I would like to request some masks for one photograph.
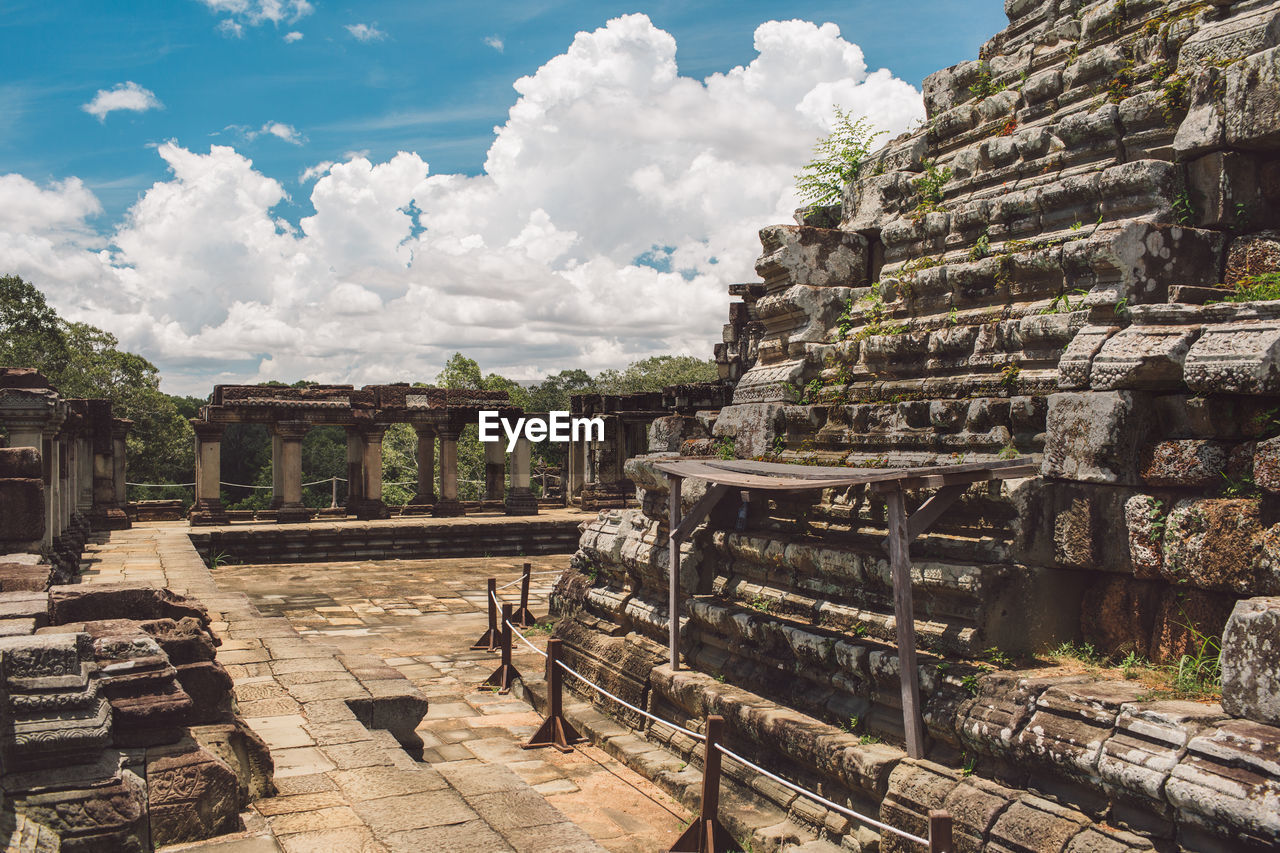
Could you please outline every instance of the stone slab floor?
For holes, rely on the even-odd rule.
[[[518,577],[523,558],[488,558],[239,566],[205,567],[177,525],[139,525],[90,546],[85,582],[138,582],[167,586],[198,597],[225,621],[215,626],[224,638],[218,657],[234,678],[241,713],[272,749],[280,795],[255,804],[246,838],[197,845],[221,853],[257,853],[270,850],[379,853],[390,850],[569,852],[605,849],[621,853],[669,849],[690,815],[665,793],[600,750],[586,745],[567,755],[548,749],[526,751],[519,748],[541,721],[528,704],[512,696],[500,696],[478,687],[497,665],[497,655],[468,649],[486,627],[485,578],[495,576],[500,584]],[[430,699],[430,709],[418,731],[425,745],[421,764],[408,758],[385,732],[368,732],[343,720],[327,720],[336,703],[306,696],[308,685],[288,676],[327,666],[335,650],[342,655],[373,655],[399,671]],[[545,617],[553,575],[535,576],[530,607],[536,616]],[[519,671],[540,678],[543,659],[517,640],[514,662]],[[569,556],[529,557],[535,572],[566,568]],[[534,630],[528,637],[544,647],[546,632]],[[500,593],[517,601],[518,584]],[[275,627],[287,619],[288,637]],[[369,736],[368,742],[335,742]]]

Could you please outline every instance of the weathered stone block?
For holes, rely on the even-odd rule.
[[[190,616],[206,626],[209,620],[207,610],[199,603],[166,589],[157,589],[120,584],[71,585],[50,587],[49,610],[53,624],[93,621],[103,619],[130,619],[142,621],[167,618],[177,620]]]
[[[1226,71],[1225,122],[1227,140],[1231,145],[1243,148],[1270,148],[1280,143],[1280,50],[1274,47],[1245,58],[1229,66]]]
[[[45,487],[40,479],[25,479],[8,478],[0,480],[0,502],[4,507],[4,512],[0,514],[0,541],[23,544],[29,543],[39,543],[45,534],[46,522],[44,510],[45,500]]]
[[[866,283],[867,261],[867,241],[863,235],[837,230],[785,225],[775,225],[761,229],[760,237],[764,252],[756,262],[756,271],[765,281],[771,292],[796,284],[818,287],[832,286],[855,287]]]
[[[1133,325],[1107,340],[1093,360],[1089,385],[1095,390],[1133,389],[1154,390],[1181,388],[1183,364],[1190,346],[1199,335],[1200,326],[1143,326]]]
[[[1116,732],[1104,742],[1098,765],[1099,777],[1109,785],[1149,807],[1162,802],[1164,785],[1191,738],[1210,726],[1226,719],[1219,708],[1191,701],[1166,701],[1125,705],[1116,719]]]
[[[1058,367],[1059,373],[1058,386],[1063,389],[1083,389],[1089,387],[1093,360],[1108,340],[1120,330],[1120,326],[1098,326],[1090,325],[1083,328],[1073,337],[1059,361]]]
[[[1280,725],[1280,597],[1261,597],[1238,601],[1228,621],[1222,642],[1222,703],[1225,710],[1235,716],[1270,725]]]
[[[1092,823],[1084,815],[1027,793],[1018,801],[1014,803],[1000,816],[992,830],[988,844],[984,849],[993,853],[1021,853],[1034,850],[1062,850],[1072,838]]]
[[[720,437],[732,437],[735,442],[735,452],[739,458],[751,458],[762,455],[772,450],[774,439],[784,431],[783,406],[776,403],[737,405],[738,396],[735,392],[735,404],[722,410],[715,424],[715,436]]]
[[[1130,391],[1093,392],[1069,392],[1050,395],[1046,429],[1047,433],[1042,475],[1093,483],[1130,484],[1135,483],[1137,452],[1150,427],[1150,403],[1148,395]]]
[[[1233,720],[1192,739],[1185,757],[1173,770],[1165,788],[1166,797],[1183,818],[1220,836],[1234,838],[1243,843],[1272,847],[1280,842],[1280,729],[1244,720]]]
[[[146,753],[146,768],[148,807],[153,845],[158,847],[170,844],[200,840],[230,831],[237,827],[240,802],[236,775],[227,764],[188,738],[173,746],[148,749]]]
[[[1225,393],[1275,393],[1280,390],[1280,324],[1271,322],[1206,326],[1199,340],[1192,345],[1184,362],[1184,380],[1193,391],[1200,394]]]
[[[1204,589],[1234,591],[1247,594],[1276,590],[1278,577],[1263,568],[1261,538],[1264,531],[1260,516],[1260,505],[1257,499],[1188,499],[1177,503],[1169,513],[1165,530],[1162,575],[1171,582],[1189,584]]]
[[[1165,509],[1163,503],[1148,495],[1134,495],[1125,502],[1124,516],[1128,537],[1130,560],[1135,578],[1157,578],[1163,565],[1163,540],[1165,528]]]
[[[1149,654],[1151,638],[1161,606],[1161,594],[1157,584],[1117,575],[1095,582],[1085,594],[1081,610],[1080,625],[1083,636],[1106,654],[1121,655],[1132,652],[1144,657]]]
[[[1280,271],[1280,232],[1266,231],[1259,234],[1236,238],[1229,244],[1223,282],[1233,286],[1244,278]]]
[[[1085,779],[1095,776],[1103,742],[1111,735],[1122,704],[1136,700],[1148,690],[1143,685],[1126,682],[1095,682],[1051,687],[1039,696],[1034,710],[1025,727],[1013,741],[1012,752],[1015,757],[1046,762],[1055,766],[1065,774]]]
[[[1151,445],[1144,450],[1140,466],[1140,476],[1148,485],[1178,487],[1215,488],[1224,482],[1228,456],[1228,448],[1218,441],[1194,440],[1164,441]]]

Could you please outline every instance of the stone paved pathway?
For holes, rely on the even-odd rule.
[[[396,561],[220,567],[212,573],[200,562],[180,525],[143,525],[92,546],[86,582],[128,581],[167,586],[199,597],[222,620],[214,626],[225,639],[218,655],[234,679],[242,715],[273,749],[279,795],[255,804],[257,823],[245,839],[217,843],[219,853],[269,851],[516,851],[534,853],[604,849],[617,852],[668,850],[689,815],[660,789],[600,750],[587,746],[565,756],[553,750],[524,751],[519,747],[541,720],[524,701],[478,689],[496,665],[496,656],[467,648],[485,630],[485,577],[516,578],[523,560],[502,558]],[[372,655],[399,671],[430,698],[431,708],[419,731],[425,745],[422,762],[412,761],[385,731],[363,729],[335,697],[350,676],[333,668],[338,655]],[[516,668],[536,676],[543,659],[517,642]],[[530,609],[541,617],[553,576],[536,577]],[[565,568],[568,557],[531,557],[535,571]],[[529,638],[541,647],[547,633],[533,630]]]

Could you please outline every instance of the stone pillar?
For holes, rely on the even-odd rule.
[[[458,431],[441,429],[439,433],[440,443],[440,495],[433,507],[432,515],[438,517],[453,517],[465,515],[465,511],[458,498],[457,440],[460,434]]]
[[[414,428],[417,435],[417,491],[413,500],[415,505],[433,505],[437,499],[434,486],[435,474],[435,450],[436,432],[434,427],[415,424]]]
[[[112,438],[113,459],[112,470],[113,484],[116,504],[123,512],[127,506],[127,453],[126,440],[127,434],[132,425],[132,421],[124,419],[113,419]],[[126,529],[131,526],[126,513],[122,524],[119,529]]]
[[[347,513],[351,515],[359,515],[359,506],[364,497],[364,477],[363,459],[364,453],[364,438],[358,427],[351,426],[346,428],[347,434],[347,494],[346,505]]]
[[[299,421],[288,421],[275,424],[274,437],[278,438],[280,451],[277,459],[273,458],[274,475],[280,479],[279,505],[276,518],[278,523],[294,523],[309,521],[313,514],[302,502],[302,442],[310,428],[307,423]]]
[[[586,455],[586,442],[582,440],[572,440],[569,446],[567,457],[567,473],[565,487],[565,497],[567,506],[580,497],[580,493],[585,479]]]
[[[500,440],[483,444],[485,453],[486,487],[486,499],[490,501],[502,501],[505,495],[506,457],[503,444]]]
[[[282,439],[277,428],[273,426],[271,430],[272,442],[272,499],[270,505],[270,509],[278,509],[284,502],[284,486],[282,458]]]
[[[362,458],[363,478],[362,482],[363,496],[357,507],[357,516],[363,520],[387,518],[390,514],[382,499],[383,470],[382,463],[382,441],[386,427],[381,425],[362,428],[363,447]]]
[[[77,440],[78,487],[77,507],[79,512],[89,515],[93,508],[93,461],[92,442],[90,437],[82,434]]]
[[[511,515],[536,515],[538,511],[537,500],[530,487],[531,455],[532,443],[522,436],[516,441],[511,460],[511,487],[506,500],[506,514]]]
[[[227,524],[228,518],[220,498],[220,440],[224,430],[224,425],[193,420],[192,424],[195,432],[196,484],[195,502],[190,513],[190,523],[194,526]],[[100,484],[99,472],[95,469],[95,485]]]

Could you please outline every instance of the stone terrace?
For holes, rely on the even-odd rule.
[[[467,649],[485,628],[485,577],[514,578],[522,561],[515,559],[462,559],[207,567],[191,544],[184,525],[160,523],[117,532],[89,547],[84,583],[128,583],[167,587],[197,597],[209,607],[223,644],[217,656],[232,676],[242,716],[271,747],[278,795],[256,801],[245,816],[246,832],[188,847],[251,853],[271,851],[529,851],[653,850],[670,847],[688,814],[673,799],[602,751],[588,746],[566,756],[549,749],[528,753],[518,748],[541,720],[526,702],[476,689],[496,665],[495,656]],[[388,730],[363,727],[344,699],[376,692],[405,678],[430,698],[430,710],[416,733],[423,741],[422,762],[413,760]],[[541,674],[541,658],[520,644],[514,659],[518,669],[535,678]],[[552,575],[535,582],[530,609],[544,614]],[[534,570],[565,568],[568,557],[541,557]],[[530,638],[540,644],[546,633],[534,631]]]

